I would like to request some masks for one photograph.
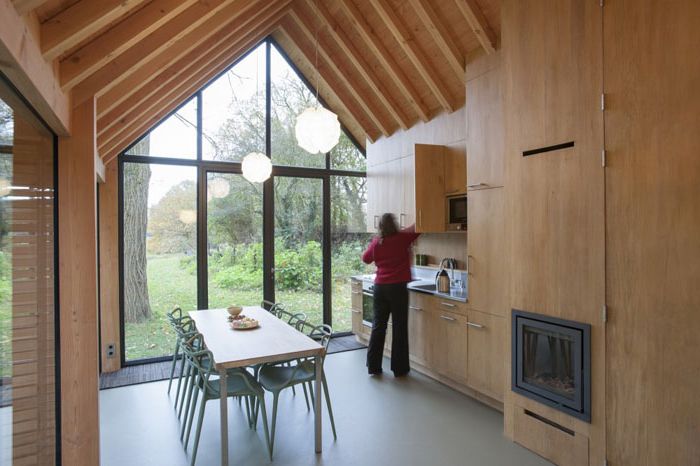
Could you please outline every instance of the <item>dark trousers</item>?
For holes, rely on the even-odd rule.
[[[409,358],[408,331],[408,294],[406,283],[396,284],[374,284],[374,320],[367,355],[367,362],[368,372],[373,373],[381,371],[384,346],[389,316],[391,315],[393,328],[392,341],[391,368],[396,375],[402,375],[410,371]]]

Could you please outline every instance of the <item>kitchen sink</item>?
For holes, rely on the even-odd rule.
[[[436,285],[433,283],[424,283],[426,282],[420,283],[421,282],[414,284],[409,284],[409,289],[411,289],[419,291],[423,291],[431,293],[435,293],[436,291]]]

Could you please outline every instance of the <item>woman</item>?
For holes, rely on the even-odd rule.
[[[362,261],[368,264],[374,262],[377,270],[374,285],[374,320],[367,355],[367,367],[370,375],[380,374],[382,370],[382,362],[388,319],[392,315],[393,328],[391,368],[396,377],[404,376],[409,372],[408,329],[408,298],[407,283],[411,281],[410,258],[410,247],[418,236],[413,225],[403,230],[399,230],[394,215],[386,212],[381,218],[379,224],[379,235],[374,238],[362,256]]]

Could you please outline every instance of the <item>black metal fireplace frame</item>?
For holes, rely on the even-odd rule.
[[[591,326],[587,324],[541,315],[512,308],[512,369],[511,388],[515,392],[587,422],[591,422],[590,397],[591,374],[590,355],[590,340]],[[523,325],[549,330],[554,330],[569,334],[581,344],[574,344],[575,381],[576,387],[582,387],[573,401],[538,387],[525,381],[522,374],[523,346],[520,341]]]

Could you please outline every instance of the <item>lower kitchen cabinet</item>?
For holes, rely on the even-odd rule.
[[[505,352],[506,348],[505,333],[505,318],[470,310],[467,316],[468,339],[467,364],[467,383],[470,387],[499,401],[503,401],[503,397],[505,378]]]
[[[432,319],[432,333],[429,357],[430,364],[437,373],[461,384],[467,384],[468,333],[465,316],[458,314],[436,309]]]
[[[362,301],[362,283],[357,280],[352,280],[351,285],[351,308],[350,310],[352,314],[351,319],[353,334],[359,335],[364,332],[363,328]]]
[[[428,320],[430,316],[429,303],[429,297],[423,294],[410,292],[409,297],[408,322],[409,342],[409,352],[412,360],[422,365],[427,365],[427,354],[426,350],[428,342]]]

